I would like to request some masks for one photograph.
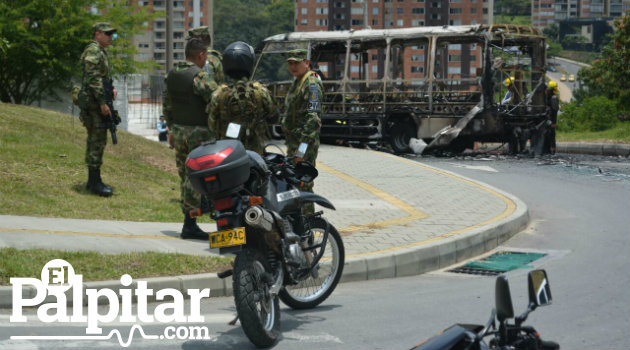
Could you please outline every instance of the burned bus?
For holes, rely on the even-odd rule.
[[[362,142],[387,142],[395,152],[408,152],[410,138],[421,139],[429,145],[425,149],[448,149],[459,153],[477,141],[509,143],[511,152],[517,152],[546,119],[545,92],[546,48],[545,38],[539,30],[527,26],[505,25],[473,25],[465,26],[421,27],[397,29],[302,32],[285,33],[266,38],[259,47],[260,53],[253,79],[261,79],[265,59],[298,48],[308,49],[312,69],[320,73],[324,89],[321,136],[323,140],[340,140]],[[277,102],[281,104],[292,81],[288,75],[286,80],[266,82]],[[512,97],[509,102],[501,102],[508,90],[507,85],[512,85]]]

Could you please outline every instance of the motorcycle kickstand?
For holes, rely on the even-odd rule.
[[[238,313],[235,318],[229,322],[228,321],[228,325],[233,326],[235,325],[239,318]]]

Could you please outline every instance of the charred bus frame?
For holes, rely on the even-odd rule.
[[[512,151],[518,150],[546,118],[545,99],[546,42],[541,32],[528,26],[502,25],[474,25],[373,30],[298,32],[275,35],[264,40],[254,77],[262,60],[268,55],[285,53],[296,48],[307,49],[313,67],[327,66],[323,76],[324,93],[321,138],[329,140],[376,141],[389,142],[395,152],[409,151],[409,138],[422,139],[430,145],[426,148],[449,148],[455,151],[462,151],[476,141],[509,143]],[[292,80],[270,82],[268,85],[276,101],[281,105]],[[507,89],[502,83],[509,77],[513,78],[517,96],[510,104],[500,104]],[[414,76],[406,66],[413,64],[405,50],[422,53],[413,57],[422,62],[423,77]],[[460,68],[466,64],[452,62],[450,52],[459,52],[461,56],[473,57],[466,72]]]

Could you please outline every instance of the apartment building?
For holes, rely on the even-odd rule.
[[[574,19],[601,18],[615,18],[623,16],[624,13],[630,11],[630,0],[532,0],[532,25],[539,28],[543,28],[560,21]]]
[[[493,0],[297,0],[295,10],[295,31],[345,30],[370,28],[375,29],[405,28],[409,27],[484,24],[493,24]],[[443,75],[470,77],[475,75],[476,68],[480,63],[480,51],[475,45],[451,45],[442,52],[442,60],[438,60],[437,65],[442,64]],[[403,52],[404,70],[399,76],[409,78],[423,78],[427,69],[425,45],[406,47]],[[369,54],[367,63],[370,70],[370,78],[379,78],[383,71],[384,53],[375,50]],[[343,61],[335,62],[318,62],[319,70],[332,79],[339,77],[343,71]],[[349,69],[358,76],[360,61],[354,56]]]
[[[151,11],[162,11],[166,13],[166,17],[156,19],[151,23],[147,23],[149,30],[140,35],[134,36],[134,42],[138,48],[138,53],[134,58],[139,61],[153,61],[161,65],[155,73],[164,74],[178,62],[185,60],[184,48],[187,31],[192,28],[200,26],[208,26],[212,29],[212,18],[213,0],[140,0],[137,5],[147,7]]]

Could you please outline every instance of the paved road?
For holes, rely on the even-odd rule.
[[[568,80],[569,74],[573,74],[577,79],[577,73],[583,67],[565,60],[559,59],[551,59],[550,62],[555,64],[555,66],[560,70],[557,72],[547,72],[547,76],[554,80],[558,83],[560,97],[561,101],[565,102],[569,102],[572,98],[573,90],[577,88],[578,82],[560,81],[561,74],[565,74]]]
[[[549,255],[533,264],[548,270],[554,299],[553,305],[539,309],[531,315],[528,324],[535,325],[543,337],[558,341],[564,349],[628,349],[630,345],[626,332],[630,325],[630,278],[626,267],[630,265],[629,247],[630,222],[627,214],[630,208],[630,179],[623,164],[615,171],[599,172],[606,159],[591,158],[591,164],[548,163],[535,160],[488,160],[423,158],[422,162],[439,168],[455,171],[517,194],[530,205],[533,221],[529,228],[504,244],[500,249],[542,251]],[[315,310],[304,311],[282,310],[282,341],[273,349],[407,349],[455,322],[478,323],[485,322],[494,303],[494,278],[460,275],[440,271],[419,276],[341,284],[329,299]],[[202,304],[202,312],[207,318],[205,325],[209,330],[210,340],[144,340],[136,336],[130,349],[236,349],[251,348],[240,328],[226,325],[235,312],[231,298],[219,297]],[[43,349],[70,348],[121,349],[115,339],[65,342],[0,342],[0,349]],[[34,324],[27,327],[0,327],[0,340],[12,334],[82,334],[84,327],[51,327],[41,324]],[[524,310],[527,296],[525,269],[508,273],[516,312]],[[165,326],[145,325],[144,330],[149,334],[161,335]],[[0,324],[6,318],[9,310],[0,311]]]

